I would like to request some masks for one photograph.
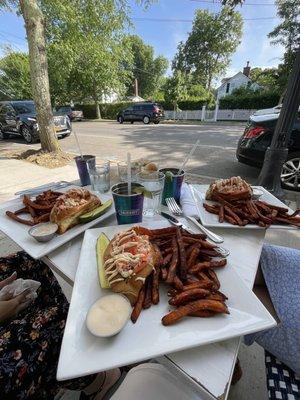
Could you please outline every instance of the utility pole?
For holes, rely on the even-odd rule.
[[[288,80],[287,88],[283,102],[282,108],[278,119],[272,141],[266,152],[263,166],[260,174],[258,178],[258,185],[264,186],[267,189],[275,196],[279,198],[284,198],[284,192],[281,187],[281,182],[280,178],[282,167],[287,158],[288,152],[288,146],[293,126],[295,122],[297,115],[300,102],[300,47],[297,51],[296,60]],[[300,171],[296,172],[300,182]]]

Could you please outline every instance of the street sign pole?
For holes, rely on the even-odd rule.
[[[284,196],[284,192],[281,187],[280,175],[281,173],[282,167],[287,158],[288,152],[288,144],[290,139],[293,126],[296,119],[300,102],[300,49],[299,47],[294,66],[288,80],[287,88],[283,102],[282,108],[278,119],[272,141],[266,152],[264,162],[257,184],[263,186],[277,197],[282,199]],[[300,170],[298,177],[300,183]]]

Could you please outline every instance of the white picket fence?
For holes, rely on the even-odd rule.
[[[191,110],[177,111],[165,110],[165,119],[176,120],[197,120],[206,121],[229,120],[239,120],[244,121],[248,120],[250,116],[257,110],[253,109],[249,110],[239,109],[232,110],[220,109],[216,108],[215,110],[207,110],[205,106],[203,106],[202,110]]]

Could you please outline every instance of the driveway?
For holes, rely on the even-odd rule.
[[[179,166],[197,139],[200,139],[200,143],[186,169],[190,172],[201,175],[205,181],[218,177],[227,177],[235,175],[239,175],[253,183],[260,172],[255,168],[238,163],[235,157],[235,153],[237,142],[243,131],[245,123],[238,123],[228,124],[220,123],[201,125],[163,124],[155,125],[145,125],[138,123],[121,125],[115,122],[93,122],[85,121],[73,123],[73,128],[78,136],[82,151],[86,154],[94,154],[99,157],[114,157],[118,159],[125,159],[129,150],[135,158],[145,157],[156,162],[161,166]],[[65,151],[78,154],[78,150],[73,133],[70,137],[60,140],[61,147]],[[0,148],[21,148],[28,149],[28,146],[18,139],[12,139],[1,143]],[[39,144],[33,147],[39,148]]]

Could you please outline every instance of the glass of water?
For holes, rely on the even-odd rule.
[[[127,162],[119,162],[118,165],[118,173],[120,181],[121,182],[127,182]],[[141,171],[141,167],[139,163],[135,161],[134,160],[131,164],[131,175],[132,181],[136,181],[137,177],[137,174]]]
[[[89,172],[91,184],[91,189],[96,192],[100,193],[104,193],[110,190],[110,162],[108,161],[101,164],[97,164],[94,166],[90,166],[89,164]]]
[[[161,203],[165,177],[163,173],[159,172],[147,173],[141,172],[137,174],[138,182],[142,184],[146,190],[144,193],[144,200],[143,215],[150,217],[160,212]]]

